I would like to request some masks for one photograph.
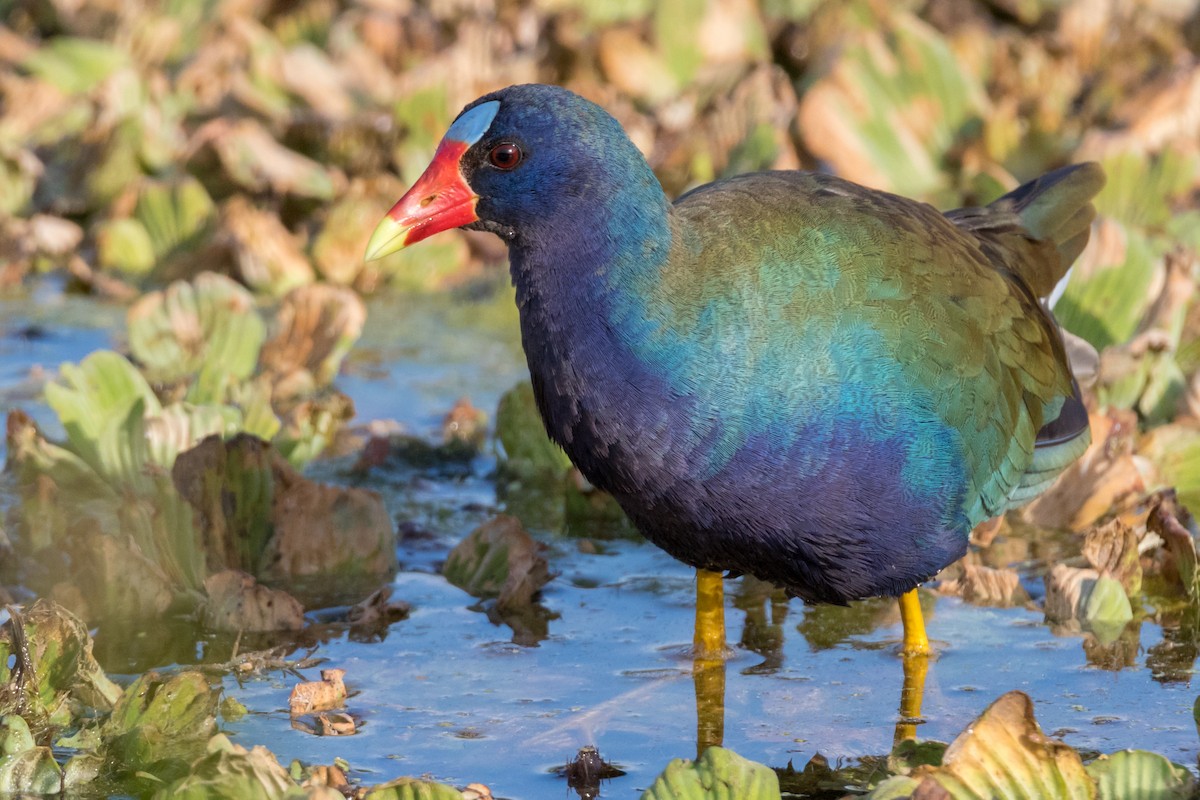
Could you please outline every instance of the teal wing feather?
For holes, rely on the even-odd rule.
[[[1006,510],[1020,491],[1042,483],[1034,479],[1062,459],[1036,453],[1039,430],[1057,416],[1072,392],[1072,378],[1055,325],[1022,275],[1022,258],[1038,256],[1038,287],[1066,270],[1054,239],[1042,240],[1022,226],[1017,201],[1024,201],[1053,222],[1045,203],[1008,199],[992,208],[945,215],[930,206],[815,173],[781,172],[745,176],[706,187],[679,200],[675,208],[675,243],[671,261],[652,286],[638,287],[651,315],[660,315],[658,353],[672,352],[676,379],[691,392],[707,393],[744,438],[782,414],[825,416],[832,424],[866,414],[882,418],[899,408],[920,421],[932,418],[954,434],[960,452],[955,457],[965,477],[961,511],[972,525]],[[725,352],[731,359],[719,375],[678,353],[682,342],[701,352]],[[1072,211],[1064,228],[1077,238],[1080,215]],[[914,481],[946,478],[936,469]],[[835,407],[859,400],[873,407]],[[910,454],[918,471],[919,449]],[[728,406],[742,409],[742,420]],[[802,369],[789,362],[810,362]]]

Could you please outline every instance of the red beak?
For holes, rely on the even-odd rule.
[[[390,254],[441,231],[465,225],[478,219],[475,208],[478,197],[466,182],[460,170],[460,159],[469,146],[466,142],[448,138],[441,142],[430,164],[421,176],[387,214],[374,231],[368,244],[366,259],[373,260]]]

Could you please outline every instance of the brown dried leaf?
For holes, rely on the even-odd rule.
[[[478,597],[497,596],[499,609],[517,609],[530,606],[536,592],[550,580],[547,561],[541,553],[543,546],[528,533],[516,517],[501,514],[486,522],[473,531],[450,552],[442,571],[449,581]]]
[[[378,493],[364,489],[315,483],[299,473],[275,453],[272,464],[274,479],[272,514],[274,533],[267,545],[259,578],[267,582],[276,583],[302,576],[337,574],[343,582],[353,578],[375,580],[395,570],[395,531],[391,518]]]
[[[272,373],[276,399],[306,394],[332,381],[345,355],[360,336],[366,317],[366,306],[353,290],[326,284],[313,284],[296,288],[285,296],[275,317],[272,334],[262,347],[260,365],[264,371]]]
[[[343,679],[346,670],[333,668],[321,671],[321,681],[301,682],[294,686],[289,697],[289,711],[292,716],[341,708],[346,698],[346,690]]]
[[[1071,567],[1061,563],[1056,565],[1044,577],[1045,587],[1044,612],[1047,619],[1061,623],[1069,623],[1081,618],[1090,588],[1101,575],[1096,569]]]
[[[305,625],[302,605],[285,591],[259,585],[251,575],[237,570],[226,570],[209,576],[204,583],[207,599],[201,609],[202,624],[210,630],[225,631],[258,631],[301,630]]]
[[[341,790],[350,790],[348,779],[344,770],[335,765],[313,765],[310,770],[308,779],[302,784],[306,787],[313,786],[326,786]]]
[[[1090,414],[1092,443],[1082,457],[1065,470],[1053,486],[1022,510],[1023,519],[1039,527],[1082,530],[1106,515],[1137,498],[1145,489],[1145,480],[1133,456],[1133,446],[1137,428],[1136,414],[1126,410],[1110,410]]]
[[[447,443],[459,442],[477,447],[481,445],[486,437],[487,431],[488,416],[486,412],[473,406],[468,398],[463,397],[457,400],[452,408],[445,416],[442,423],[443,441]]]
[[[602,32],[598,43],[597,56],[600,67],[606,78],[622,92],[652,105],[664,102],[676,96],[680,89],[675,77],[661,56],[631,28],[611,28]]]
[[[338,68],[325,53],[310,43],[302,43],[291,48],[282,54],[278,62],[280,82],[289,91],[298,96],[319,114],[332,119],[342,119],[351,115],[354,111],[355,103],[346,90],[343,77]]]
[[[1165,541],[1167,550],[1184,589],[1191,596],[1195,596],[1200,589],[1197,583],[1197,563],[1198,559],[1195,541],[1187,526],[1190,521],[1190,513],[1177,503],[1174,490],[1166,490],[1156,495],[1146,523],[1148,530],[1160,536]]]
[[[1027,602],[1031,599],[1020,583],[1020,575],[1013,569],[1000,569],[967,563],[959,582],[960,595],[964,601],[975,605],[995,607],[1009,607]]]
[[[471,783],[464,788],[462,794],[464,800],[493,800],[493,796],[488,786],[481,783]]]
[[[347,620],[351,626],[349,636],[354,641],[369,641],[382,639],[391,624],[408,617],[412,608],[407,602],[391,599],[393,591],[392,586],[384,586],[375,591],[368,597],[350,608],[347,614]]]
[[[145,614],[148,620],[166,613],[175,599],[177,587],[164,573],[160,565],[150,560],[128,535],[109,535],[99,530],[94,518],[76,523],[69,550],[78,567],[69,580],[56,584],[51,591],[51,597],[88,621],[94,621],[108,609],[133,609]]]
[[[317,727],[315,734],[322,736],[343,736],[357,734],[357,723],[351,715],[345,713],[329,714],[323,713],[315,715],[314,720]]]
[[[1193,59],[1191,63],[1177,67],[1140,88],[1122,101],[1114,111],[1114,117],[1120,124],[1107,127],[1112,133],[1095,135],[1103,139],[1105,145],[1096,149],[1108,152],[1130,149],[1140,153],[1154,152],[1168,146],[1176,145],[1195,152],[1200,141],[1200,65]],[[1093,143],[1084,147],[1098,147]]]
[[[219,118],[204,125],[194,133],[189,149],[192,159],[201,156],[209,147],[223,168],[227,178],[235,185],[252,192],[272,192],[279,195],[293,195],[304,198],[328,200],[344,190],[345,178],[340,173],[330,170],[277,142],[260,122],[247,118],[234,120]]]
[[[1001,798],[1033,797],[1090,800],[1096,797],[1095,783],[1088,775],[1077,752],[1066,744],[1044,735],[1034,717],[1032,701],[1024,692],[1012,691],[1002,696],[988,707],[979,718],[954,740],[946,750],[940,767],[921,766],[912,775],[922,781],[912,795],[913,799],[984,797]]]
[[[253,289],[279,295],[295,287],[313,282],[315,273],[298,240],[283,224],[276,214],[255,206],[244,195],[235,195],[222,206],[217,240],[229,247],[240,279]]]
[[[1105,524],[1089,529],[1085,536],[1082,552],[1092,567],[1101,574],[1109,574],[1121,583],[1127,594],[1133,595],[1140,591],[1142,574],[1138,548],[1138,538],[1133,529],[1119,519],[1114,519]]]

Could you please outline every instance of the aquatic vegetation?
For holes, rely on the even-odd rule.
[[[9,426],[10,461],[24,499],[19,512],[24,553],[36,560],[74,554],[67,575],[58,574],[43,587],[83,614],[156,615],[172,609],[202,609],[201,618],[218,630],[297,629],[302,619],[297,601],[253,582],[290,583],[317,575],[337,576],[350,594],[357,581],[375,582],[394,569],[393,528],[377,496],[364,490],[319,485],[302,477],[286,459],[301,464],[323,451],[344,416],[345,405],[329,387],[341,361],[358,336],[365,313],[357,296],[330,286],[303,287],[283,298],[269,331],[250,294],[229,279],[205,273],[193,283],[179,283],[144,297],[129,310],[129,346],[140,367],[115,352],[95,351],[80,364],[62,366],[63,382],[47,385],[46,395],[68,436],[61,445],[47,440],[29,420],[15,411]],[[244,578],[218,579],[223,570],[242,570]],[[121,580],[120,574],[140,574],[139,581]]]

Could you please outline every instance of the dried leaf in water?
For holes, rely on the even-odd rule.
[[[301,475],[269,444],[243,433],[227,441],[213,436],[179,457],[171,474],[181,495],[195,508],[204,541],[217,569],[236,568],[251,572],[258,580],[272,584],[291,583],[302,577],[321,576],[339,585],[323,587],[337,594],[362,594],[359,582],[379,580],[395,568],[395,528],[378,494],[368,490],[315,483]]]
[[[1071,567],[1064,564],[1056,564],[1044,578],[1046,590],[1044,612],[1049,620],[1064,624],[1076,622],[1094,632],[1103,644],[1113,641],[1132,617],[1132,608],[1127,594],[1119,581],[1095,570]]]
[[[1020,512],[1028,522],[1040,527],[1082,530],[1125,504],[1136,500],[1145,489],[1145,480],[1133,455],[1134,440],[1137,430],[1137,418],[1131,411],[1110,410],[1103,413],[1091,413],[1090,418],[1092,442],[1081,458],[1070,465],[1050,488]]]
[[[457,400],[443,419],[442,424],[443,441],[448,444],[457,442],[465,444],[477,449],[483,444],[487,434],[487,413],[473,406],[468,398],[463,397]]]
[[[258,632],[262,631],[301,630],[305,623],[302,605],[285,591],[271,588],[258,584],[251,575],[235,570],[226,570],[207,577],[204,586],[207,597],[200,610],[201,623],[209,630]]]
[[[267,545],[258,578],[274,585],[307,576],[325,576],[325,591],[361,596],[363,584],[374,584],[394,571],[396,564],[394,524],[379,494],[365,489],[316,483],[304,477],[277,454],[272,455],[274,489],[272,511],[273,534]]]
[[[343,679],[346,670],[338,669],[321,670],[321,680],[300,683],[294,686],[289,697],[289,711],[292,716],[341,708],[346,698],[346,690]]]
[[[493,800],[493,796],[488,786],[480,783],[471,783],[466,786],[462,792],[462,796],[463,800]]]
[[[1103,525],[1089,529],[1085,537],[1082,553],[1095,570],[1119,580],[1128,595],[1133,596],[1140,592],[1142,575],[1137,536],[1131,528],[1119,519],[1114,519]]]
[[[408,617],[411,611],[411,606],[403,600],[391,600],[393,590],[391,586],[384,586],[375,591],[367,598],[350,608],[347,613],[347,621],[350,625],[349,637],[354,641],[379,641],[384,638],[390,625]]]
[[[1099,799],[1104,800],[1132,800],[1137,797],[1149,800],[1185,800],[1194,796],[1196,779],[1186,767],[1172,763],[1165,757],[1156,753],[1138,750],[1124,750],[1112,754],[1102,755],[1086,767],[1087,771],[1097,782]]]
[[[958,579],[957,592],[964,601],[975,605],[1005,608],[1028,602],[1029,596],[1020,583],[1020,575],[1013,569],[999,569],[971,563],[964,563],[962,576]]]
[[[272,534],[273,483],[270,445],[256,437],[241,434],[227,441],[219,436],[210,436],[177,457],[171,471],[172,480],[179,494],[195,509],[197,525],[202,533],[208,566],[215,571],[234,569],[256,574],[260,568],[267,543]]]
[[[715,797],[729,797],[741,800],[777,800],[781,797],[778,778],[770,767],[744,758],[731,750],[714,746],[707,749],[696,761],[677,759],[671,761],[645,792],[641,796],[641,800],[704,800]]]
[[[336,375],[345,356],[361,335],[366,318],[366,306],[356,293],[346,288],[322,284],[297,287],[284,297],[276,314],[271,335],[263,346],[260,361],[263,370],[272,375],[277,399],[298,396],[328,385]]]
[[[1091,800],[1097,796],[1095,783],[1085,770],[1078,753],[1067,745],[1043,734],[1034,717],[1032,702],[1026,694],[1015,690],[999,698],[947,748],[940,767],[920,767],[912,775],[922,781],[912,796],[913,800],[931,800],[948,796],[954,800],[1001,800],[1036,797],[1045,800]]]
[[[1200,593],[1200,573],[1197,569],[1198,556],[1195,539],[1188,527],[1191,521],[1189,513],[1177,503],[1175,493],[1171,490],[1166,490],[1155,497],[1146,523],[1148,531],[1159,535],[1165,543],[1184,591],[1193,599]]]
[[[535,593],[550,580],[547,562],[541,552],[543,548],[523,527],[517,518],[506,515],[498,515],[474,530],[451,551],[443,567],[443,573],[450,582],[477,597],[498,597],[498,607],[515,609],[531,605]]]

